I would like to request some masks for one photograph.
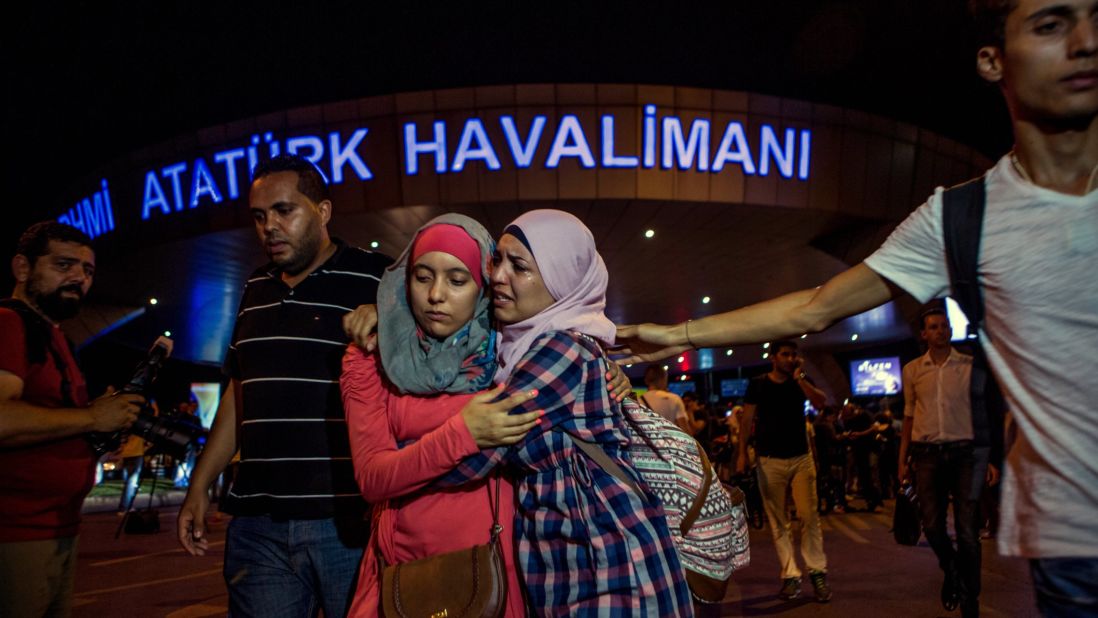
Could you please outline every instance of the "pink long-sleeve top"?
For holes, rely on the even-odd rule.
[[[341,389],[347,421],[356,479],[365,499],[373,505],[373,524],[370,541],[362,560],[357,588],[349,617],[378,616],[380,575],[376,555],[379,550],[387,564],[397,564],[487,543],[492,522],[488,480],[483,480],[442,490],[426,487],[435,479],[453,469],[465,457],[480,451],[459,412],[471,398],[471,394],[423,396],[400,394],[382,374],[377,353],[368,354],[351,344],[344,355]],[[504,526],[501,541],[508,578],[508,617],[524,617],[523,590],[515,563],[513,526],[514,518],[513,485],[505,478],[500,485],[500,524]]]

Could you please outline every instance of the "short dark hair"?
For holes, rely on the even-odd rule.
[[[698,395],[693,391],[687,391],[682,394],[681,398],[685,401],[689,400],[694,401],[700,401]]]
[[[782,348],[791,348],[795,353],[798,349],[798,345],[794,342],[790,340],[777,340],[770,343],[770,347],[769,350],[772,355],[776,355]]]
[[[948,314],[942,307],[934,307],[923,311],[920,315],[920,330],[925,330],[927,317],[938,315],[945,317],[948,323]]]
[[[667,380],[667,372],[662,365],[654,364],[649,364],[645,370],[644,379],[646,384],[654,382],[663,381]]]
[[[317,167],[307,159],[298,155],[290,154],[282,154],[262,161],[253,170],[253,181],[280,172],[294,172],[298,174],[297,190],[316,204],[331,199],[327,180]]]
[[[32,224],[19,238],[16,248],[16,255],[24,255],[33,266],[38,258],[49,253],[49,241],[69,242],[91,247],[91,240],[89,236],[73,226],[53,220],[48,220]]]
[[[977,46],[992,46],[1003,49],[1005,42],[1005,25],[1007,17],[1017,6],[1017,0],[968,0],[968,8],[973,20]]]

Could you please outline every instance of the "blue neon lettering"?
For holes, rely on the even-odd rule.
[[[441,174],[446,172],[445,121],[435,121],[433,125],[433,141],[418,142],[416,138],[416,125],[412,122],[404,124],[406,171],[407,175],[416,175],[418,171],[418,157],[420,153],[435,153],[435,172]]]
[[[753,176],[756,172],[750,149],[745,136],[743,126],[740,122],[732,121],[727,126],[713,161],[711,171],[715,173],[720,172],[726,163],[736,163],[741,165],[744,174]]]
[[[254,177],[254,171],[258,163],[258,156],[257,147],[259,143],[259,136],[254,134],[251,138],[251,145],[247,147],[246,151],[247,155],[249,175],[249,181]]]
[[[101,179],[101,192],[106,211],[107,219],[109,226],[109,230],[113,230],[115,226],[113,219],[113,208],[111,202],[107,179]]]
[[[643,135],[643,167],[647,168],[651,168],[655,166],[656,151],[656,105],[645,105],[644,110]]]
[[[639,163],[639,158],[635,156],[618,156],[614,154],[615,140],[614,124],[615,120],[613,115],[604,115],[602,118],[602,166],[610,168],[624,168],[637,167]]]
[[[150,211],[154,206],[159,208],[163,214],[170,214],[171,210],[165,196],[155,171],[149,170],[146,175],[143,203],[142,219],[146,220],[149,219]]]
[[[87,232],[84,228],[83,216],[79,209],[80,205],[80,201],[78,200],[73,207],[58,217],[58,222],[70,225],[87,233]]]
[[[338,132],[330,132],[329,139],[332,177],[331,182],[336,185],[343,181],[343,166],[349,163],[360,180],[369,180],[374,176],[356,150],[368,132],[368,128],[360,128],[355,130],[346,144],[340,149],[340,136]]]
[[[214,204],[222,202],[222,197],[211,174],[206,164],[203,159],[199,158],[195,160],[194,172],[191,187],[191,193],[190,208],[196,208],[203,195],[209,195]]]
[[[798,179],[805,180],[808,178],[810,162],[811,130],[802,130],[800,134],[801,140],[800,153],[798,171]]]
[[[83,212],[84,225],[83,229],[87,234],[93,238],[109,230],[109,226],[107,220],[108,216],[104,209],[104,205],[101,194],[97,192],[93,194],[92,199],[84,198],[79,205]]]
[[[549,169],[559,167],[560,159],[564,157],[576,157],[580,159],[581,165],[585,168],[591,168],[595,166],[595,161],[588,143],[578,119],[575,115],[564,115],[561,120],[555,139],[550,149],[546,164]]]
[[[546,115],[538,115],[533,118],[530,131],[525,142],[520,141],[514,118],[506,115],[500,117],[500,122],[517,168],[526,168],[530,166],[542,133],[547,121]]]
[[[269,145],[269,158],[273,158],[279,155],[281,150],[278,141],[273,140],[273,135],[270,131],[264,134],[264,139]]]
[[[769,171],[769,163],[772,158],[777,165],[780,173],[786,179],[793,177],[795,133],[794,129],[785,129],[785,144],[784,151],[779,144],[773,127],[769,125],[761,125],[761,140],[759,170],[760,175],[767,175]]]
[[[324,154],[324,143],[319,137],[313,136],[300,136],[286,140],[287,153],[301,155],[315,165],[318,165]],[[301,154],[301,150],[305,148],[312,150],[309,154]]]
[[[186,170],[187,166],[185,162],[181,162],[174,165],[166,167],[161,170],[162,176],[166,178],[171,178],[173,192],[175,212],[183,211],[184,205],[182,198],[182,190],[180,178],[180,174]]]
[[[698,171],[705,171],[709,170],[710,128],[709,120],[697,119],[692,122],[688,139],[684,138],[681,120],[677,117],[669,116],[663,119],[662,152],[662,167],[670,170],[676,158],[679,170],[686,170],[694,166],[693,162],[696,156],[698,161],[697,166]]]
[[[112,209],[107,182],[104,178],[101,182],[101,191],[94,193],[90,198],[84,198],[80,200],[70,209],[58,217],[58,221],[76,227],[92,238],[111,231],[115,228]]]
[[[245,151],[242,147],[235,149],[221,152],[214,154],[214,161],[225,166],[229,200],[239,198],[239,187],[236,166],[235,162],[239,159],[245,157]]]
[[[464,169],[466,161],[479,159],[485,161],[486,166],[491,170],[497,170],[501,168],[500,160],[492,147],[484,128],[482,121],[476,118],[472,118],[466,121],[453,162],[451,170],[458,173]],[[476,146],[471,146],[475,140]]]

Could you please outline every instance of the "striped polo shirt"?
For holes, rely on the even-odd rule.
[[[342,356],[349,340],[342,328],[342,316],[362,304],[375,304],[377,287],[383,271],[392,261],[388,256],[347,246],[333,238],[336,250],[332,257],[293,288],[285,285],[273,264],[257,269],[246,283],[224,369],[229,376],[240,381],[243,395],[243,412],[239,427],[240,465],[223,510],[235,515],[268,515],[280,519],[308,519],[361,515],[366,507],[355,482],[344,412],[342,407],[339,384]]]

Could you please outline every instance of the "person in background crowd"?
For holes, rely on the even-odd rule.
[[[845,461],[845,448],[838,438],[835,424],[838,412],[834,406],[825,406],[814,424],[818,480],[817,484],[819,499],[822,503],[821,514],[832,512],[846,512],[845,488],[842,479],[842,472]]]
[[[877,463],[878,481],[882,499],[891,499],[895,496],[899,480],[898,470],[896,466],[900,437],[896,430],[892,411],[887,407],[883,407],[874,418],[874,422],[877,426],[878,430],[876,437],[878,454]]]
[[[874,463],[877,446],[877,438],[880,428],[865,410],[853,403],[848,403],[843,410],[844,439],[850,447],[853,460],[853,475],[856,479],[858,493],[865,499],[867,511],[874,512],[882,506],[880,493],[876,485],[876,476],[874,472]]]
[[[1048,616],[1098,615],[1098,516],[1098,427],[1093,414],[1098,385],[1089,372],[1089,363],[1063,360],[1092,358],[1098,344],[1098,278],[1094,274],[1098,235],[1094,228],[1098,201],[1098,6],[1095,0],[969,0],[980,38],[974,64],[981,78],[997,87],[1008,105],[1015,145],[983,178],[987,206],[982,227],[977,278],[987,317],[978,327],[980,342],[1018,430],[1005,462],[1001,519],[997,539],[1001,554],[1029,558],[1039,611]],[[872,256],[822,285],[737,310],[671,326],[648,324],[620,328],[622,362],[654,362],[694,346],[723,347],[821,331],[840,320],[888,302],[905,290],[923,303],[950,291],[942,221],[942,194],[940,189],[902,223]]]
[[[687,433],[694,437],[704,445],[708,444],[708,413],[705,406],[701,403],[696,393],[692,391],[687,391],[681,398],[683,402],[687,417],[686,421]]]
[[[69,616],[74,581],[81,504],[93,485],[97,458],[83,435],[89,432],[113,433],[131,426],[144,399],[134,394],[103,396],[90,403],[85,380],[58,322],[74,317],[92,285],[96,259],[88,236],[71,226],[47,220],[29,227],[20,238],[10,265],[16,282],[11,298],[0,301],[0,429],[0,494],[4,500],[0,513],[0,617]]]
[[[121,448],[119,455],[120,459],[119,466],[122,472],[123,490],[119,497],[118,514],[123,515],[131,508],[139,487],[141,476],[144,466],[146,443],[140,436],[131,434],[126,439]]]
[[[790,525],[786,511],[786,494],[791,487],[797,512],[802,519],[801,553],[809,573],[817,601],[828,602],[833,596],[826,577],[827,563],[818,517],[818,502],[816,492],[816,470],[810,450],[805,414],[806,400],[815,408],[823,408],[827,396],[812,383],[802,368],[803,359],[799,356],[795,342],[782,340],[770,343],[771,371],[751,380],[745,399],[745,411],[741,426],[741,441],[754,437],[758,463],[757,476],[780,564],[782,581],[778,597],[788,600],[798,597],[801,592],[801,571],[794,556]],[[747,468],[747,451],[742,449],[738,452],[736,469],[739,474]]]
[[[644,380],[648,390],[641,397],[641,403],[688,433],[691,433],[689,419],[683,399],[678,395],[668,391],[668,379],[667,370],[661,365],[648,365],[645,371]]]
[[[965,618],[977,616],[979,611],[981,549],[979,535],[979,503],[985,481],[994,485],[998,471],[988,463],[989,447],[975,447],[970,392],[972,357],[959,352],[951,346],[952,330],[945,310],[933,307],[922,314],[920,336],[927,346],[926,354],[906,364],[902,370],[905,399],[904,420],[898,460],[901,477],[907,478],[913,469],[923,530],[944,574],[940,600],[948,612],[959,605]],[[951,498],[957,544],[955,548],[948,534],[946,511]]]
[[[178,540],[189,553],[202,556],[209,548],[206,526],[210,487],[240,448],[238,471],[222,508],[234,516],[227,530],[224,567],[231,616],[312,616],[319,605],[326,616],[339,617],[347,612],[367,535],[366,505],[356,485],[339,389],[342,353],[349,340],[342,327],[342,316],[360,305],[374,302],[377,284],[390,257],[348,246],[329,236],[327,225],[333,212],[327,181],[312,163],[297,155],[283,155],[260,163],[255,169],[248,199],[258,238],[270,261],[248,278],[224,367],[232,382],[223,397],[208,441],[195,469],[177,523]]]

